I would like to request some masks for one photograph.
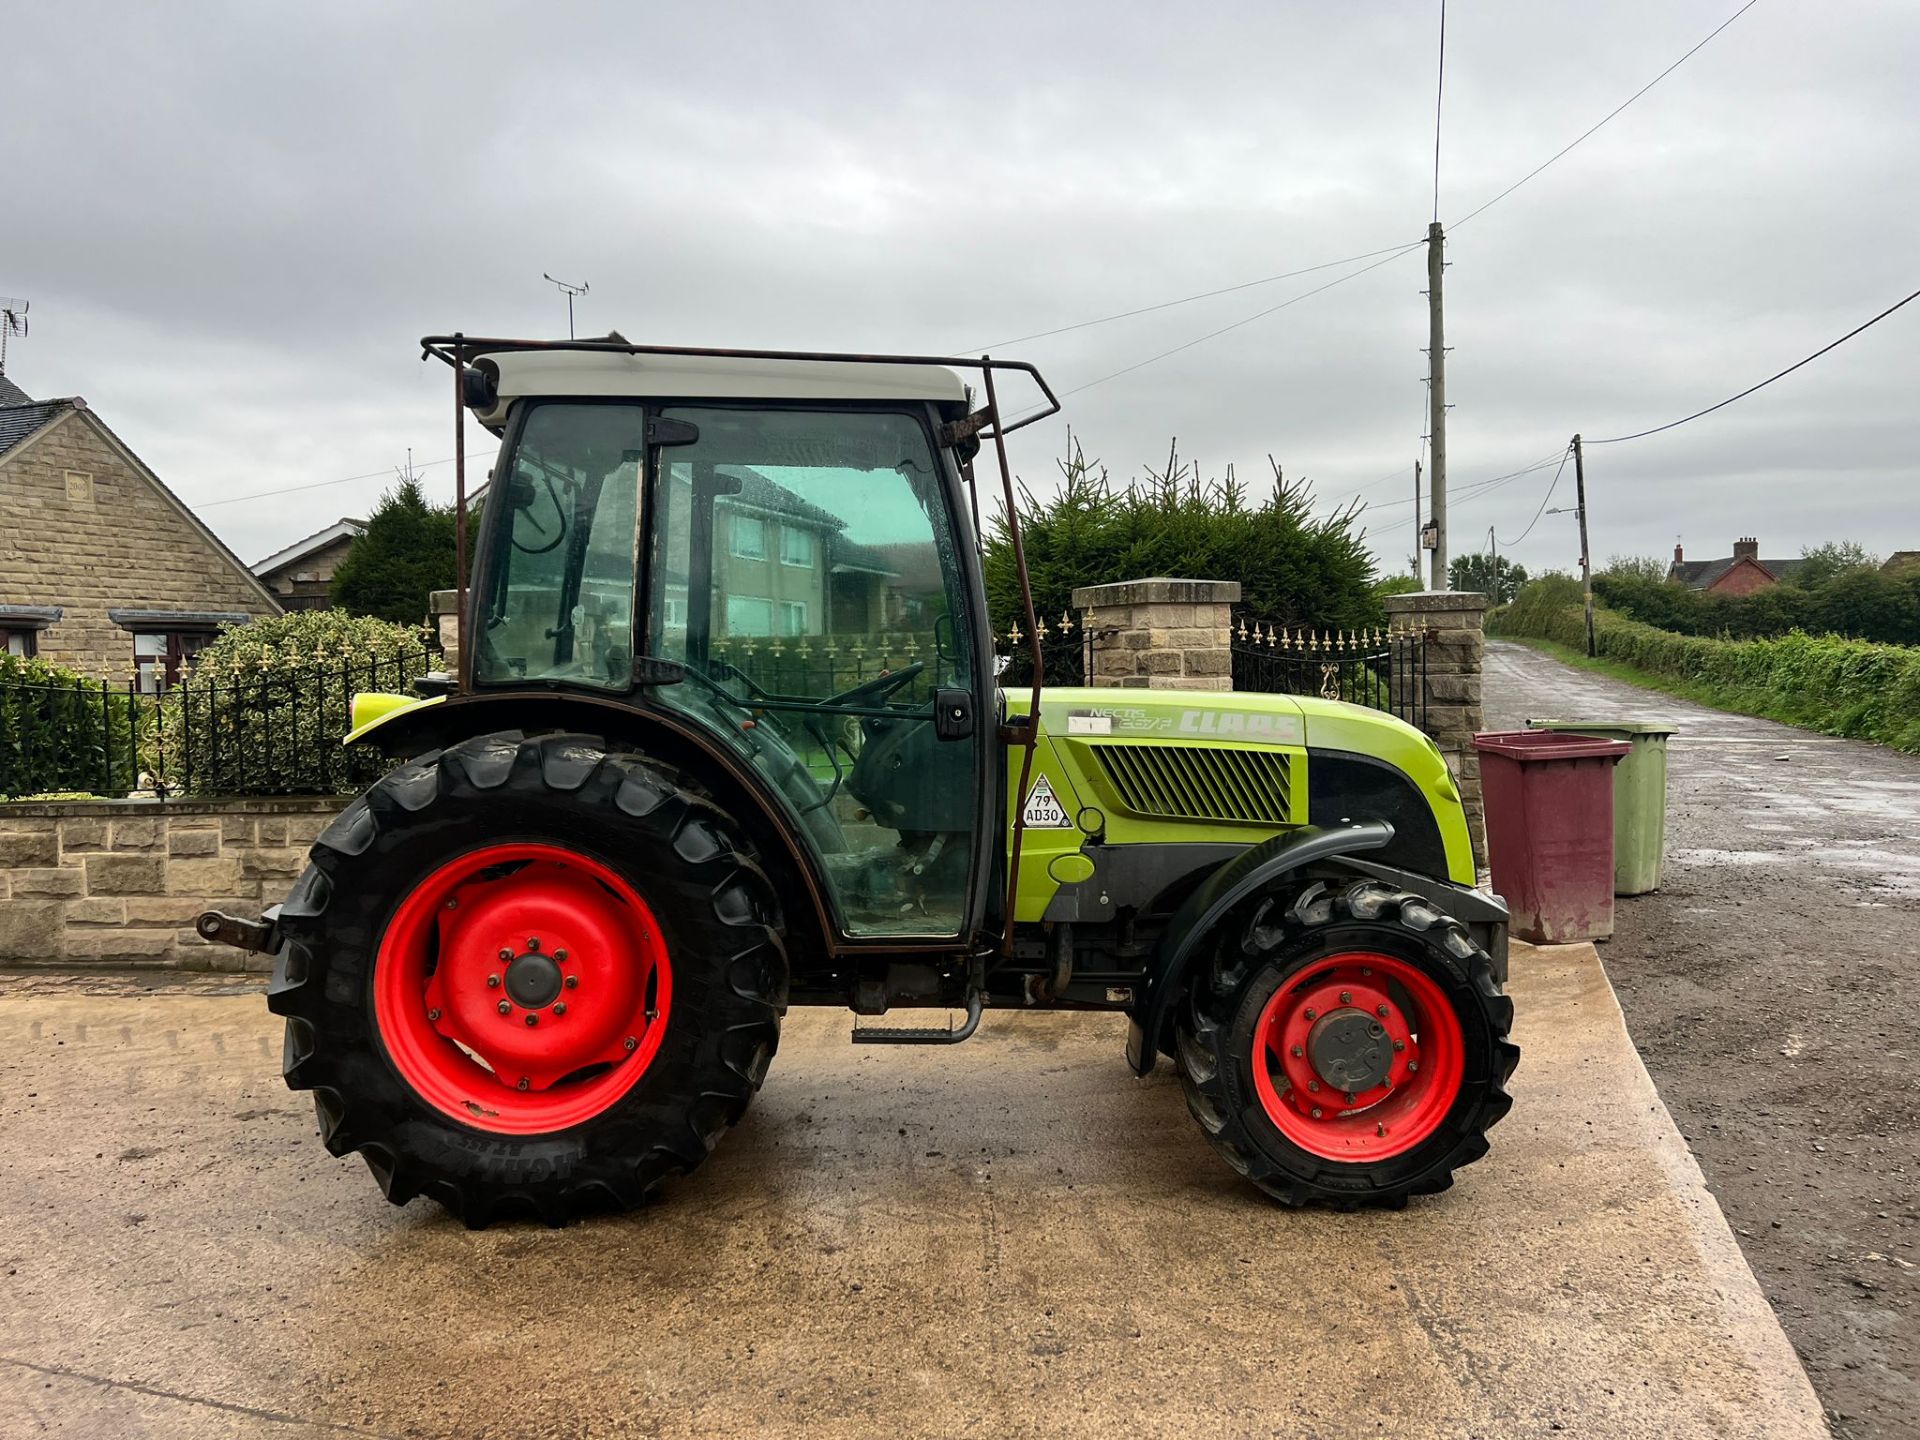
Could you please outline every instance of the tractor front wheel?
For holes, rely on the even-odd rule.
[[[285,1018],[285,1077],[292,1088],[312,1090],[324,1140],[335,1155],[359,1150],[392,1202],[429,1194],[474,1227],[516,1210],[559,1225],[588,1210],[634,1206],[665,1176],[693,1169],[744,1111],[774,1055],[787,991],[776,898],[725,814],[656,762],[582,735],[483,735],[399,766],[349,807],[313,846],[310,864],[281,910],[282,945],[268,1001]]]
[[[1225,923],[1198,972],[1176,1025],[1176,1048],[1191,1111],[1230,1165],[1287,1204],[1402,1205],[1409,1196],[1447,1189],[1456,1170],[1487,1152],[1485,1133],[1512,1105],[1503,1087],[1519,1056],[1509,1037],[1513,1005],[1497,988],[1490,959],[1461,924],[1417,896],[1373,881],[1335,887],[1318,881],[1293,894],[1264,896]]]

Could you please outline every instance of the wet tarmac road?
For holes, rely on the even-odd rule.
[[[1844,1440],[1909,1440],[1920,1435],[1920,1117],[1914,1020],[1920,1001],[1920,757],[1718,711],[1563,665],[1511,641],[1489,644],[1484,699],[1491,728],[1517,728],[1530,716],[1598,715],[1674,719],[1682,729],[1671,741],[1666,881],[1661,893],[1620,902],[1615,938],[1601,950],[1641,1054],[1720,1201]]]
[[[796,1012],[764,1096],[706,1167],[645,1212],[554,1231],[516,1224],[471,1234],[426,1202],[388,1207],[358,1161],[325,1155],[305,1099],[280,1085],[277,1032],[258,995],[133,979],[0,978],[0,1435],[147,1436],[1137,1436],[1802,1436],[1822,1433],[1813,1395],[1629,1045],[1591,949],[1516,955],[1517,1035],[1526,1054],[1491,1155],[1449,1192],[1397,1213],[1288,1213],[1252,1193],[1203,1143],[1169,1074],[1131,1081],[1112,1018],[990,1015],[979,1037],[959,1049],[880,1052],[847,1045],[844,1014]]]

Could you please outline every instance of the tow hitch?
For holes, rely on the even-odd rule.
[[[267,910],[260,918],[251,920],[212,910],[200,913],[195,922],[196,931],[204,940],[255,953],[277,953],[281,942],[278,930],[279,905]]]

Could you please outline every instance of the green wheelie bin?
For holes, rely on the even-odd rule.
[[[1629,742],[1632,750],[1614,768],[1615,895],[1632,896],[1653,892],[1659,888],[1664,854],[1666,810],[1667,743],[1678,727],[1660,721],[1528,719],[1529,728]]]

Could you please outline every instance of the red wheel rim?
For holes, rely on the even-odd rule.
[[[543,844],[505,844],[481,848],[442,865],[409,892],[385,929],[374,964],[373,1001],[378,1035],[401,1076],[424,1101],[470,1126],[502,1134],[544,1133],[578,1125],[607,1110],[641,1079],[658,1051],[668,1017],[672,979],[666,945],[652,912],[633,887],[603,864],[572,850]]]
[[[1288,1140],[1320,1158],[1350,1162],[1374,1161],[1405,1153],[1435,1134],[1459,1095],[1464,1069],[1464,1040],[1458,1017],[1437,983],[1422,968],[1392,955],[1357,951],[1335,954],[1302,970],[1267,1001],[1254,1028],[1254,1083],[1266,1115]]]

